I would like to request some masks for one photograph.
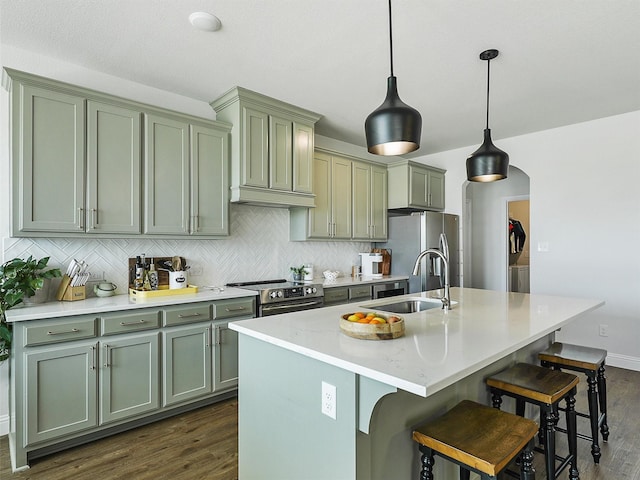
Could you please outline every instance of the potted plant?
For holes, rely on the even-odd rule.
[[[290,267],[290,269],[293,273],[293,280],[296,281],[301,281],[304,275],[307,273],[304,265],[303,265],[299,267]]]
[[[31,256],[26,260],[15,258],[6,262],[0,266],[0,363],[9,357],[12,337],[11,326],[6,322],[5,311],[23,302],[26,297],[34,296],[37,290],[43,287],[45,279],[60,277],[61,273],[58,268],[45,270],[50,257],[45,257],[38,261]]]

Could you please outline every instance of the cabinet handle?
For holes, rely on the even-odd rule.
[[[121,327],[122,326],[126,326],[137,325],[146,323],[146,320],[142,319],[141,320],[132,322],[120,322]]]
[[[245,310],[245,308],[244,306],[241,306],[237,307],[229,308],[231,307],[225,307],[225,310],[228,312],[241,311]]]
[[[78,208],[79,222],[79,228],[80,230],[84,230],[84,209],[81,207]]]
[[[65,331],[55,332],[49,331],[48,330],[47,335],[60,335],[65,334],[76,333],[80,331],[80,330],[76,328],[73,328],[69,331]]]
[[[96,364],[95,351],[96,350],[94,346],[91,346],[90,349],[90,354],[91,362],[89,368],[90,370],[94,370],[96,369],[95,364]]]
[[[110,365],[110,358],[109,360],[110,351],[109,347],[106,343],[104,346],[105,352],[105,360],[104,367],[107,367],[107,369]]]
[[[198,317],[202,315],[199,313],[194,313],[192,314],[180,314],[179,313],[178,318],[187,318]]]
[[[95,228],[96,230],[96,224],[97,210],[94,208],[92,208],[91,211],[91,220],[90,229],[94,230]]]
[[[215,329],[215,345],[219,345],[221,344],[220,333],[220,327],[216,326]]]
[[[194,230],[195,232],[199,232],[199,216],[197,215],[195,216],[194,217]]]
[[[208,347],[210,346],[210,338],[211,332],[209,327],[207,327],[206,330],[205,337],[206,335],[205,342],[205,346]]]

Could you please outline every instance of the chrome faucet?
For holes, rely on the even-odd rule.
[[[441,300],[445,311],[449,310],[451,305],[450,296],[449,271],[449,259],[448,261],[449,252],[448,243],[445,235],[441,233],[439,240],[439,245],[442,251],[436,248],[432,248],[424,250],[417,257],[412,273],[414,276],[420,274],[420,263],[423,258],[428,255],[436,255],[442,260],[444,271],[444,294]]]

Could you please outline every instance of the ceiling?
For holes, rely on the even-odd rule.
[[[388,4],[383,0],[0,0],[0,42],[200,100],[207,103],[237,84],[324,115],[315,128],[319,134],[364,147],[364,119],[384,100],[389,69]],[[481,143],[485,120],[486,96],[486,64],[477,57],[481,51],[496,47],[501,53],[491,64],[490,128],[497,146],[500,139],[640,109],[640,0],[393,0],[394,69],[401,99],[421,112],[423,120],[422,146],[412,157]],[[195,30],[187,18],[194,11],[212,12],[221,19],[222,29],[214,33]]]

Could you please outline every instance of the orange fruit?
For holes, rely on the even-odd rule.
[[[363,318],[356,321],[359,323],[369,323],[369,319],[367,318]]]
[[[368,323],[370,324],[380,324],[383,322],[381,322],[377,319],[375,318]]]
[[[358,317],[359,318],[364,318],[365,316],[365,314],[361,312],[357,312],[352,315],[354,315]]]

